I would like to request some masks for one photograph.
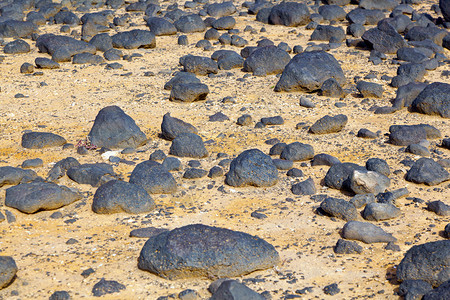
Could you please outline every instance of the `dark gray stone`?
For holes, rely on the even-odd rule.
[[[7,189],[5,199],[5,205],[11,207],[18,209],[22,212],[30,214],[42,210],[53,210],[70,204],[80,199],[81,199],[81,194],[72,191],[68,188],[64,186],[59,186],[55,184],[43,182],[32,182],[30,183],[21,184]]]
[[[370,9],[389,10],[393,10],[399,3],[399,1],[393,0],[360,0],[359,3],[359,7],[366,9]]]
[[[55,291],[49,298],[49,300],[71,300],[70,294],[66,291]]]
[[[337,284],[335,283],[329,285],[324,287],[323,290],[325,294],[330,295],[332,296],[337,294],[340,293],[340,289],[339,289]]]
[[[381,98],[383,94],[384,90],[382,85],[380,84],[369,82],[363,81],[359,81],[356,87],[360,93],[361,93],[364,98]]]
[[[181,170],[181,162],[178,158],[172,157],[168,157],[163,161],[162,165],[166,170],[171,171],[176,171]]]
[[[287,52],[277,47],[273,46],[267,46],[258,48],[249,55],[244,62],[243,69],[246,72],[252,72],[256,76],[265,76],[273,74],[278,74],[282,73],[284,69],[289,62],[291,58]]]
[[[72,167],[79,166],[80,164],[75,158],[71,157],[67,157],[67,158],[57,162],[48,173],[47,176],[46,181],[52,182],[56,182],[57,180],[65,175],[67,170]]]
[[[399,296],[404,296],[405,299],[422,299],[423,295],[432,290],[433,288],[429,283],[422,280],[405,280],[400,284],[398,292]]]
[[[167,157],[163,150],[156,150],[150,155],[149,160],[156,161],[161,161],[165,159]]]
[[[6,44],[3,49],[5,54],[15,54],[28,53],[30,50],[30,45],[26,42],[23,40],[19,39],[14,41],[13,41]]]
[[[427,209],[435,213],[440,216],[450,216],[450,205],[448,205],[441,201],[437,200],[438,201],[432,201],[428,203],[427,204]]]
[[[12,257],[8,256],[0,256],[0,289],[2,289],[9,285],[14,279],[18,270],[17,266],[14,259]]]
[[[422,81],[426,72],[425,65],[423,64],[412,63],[408,63],[400,66],[397,70],[397,76],[393,77],[391,82],[391,86],[395,87],[399,87],[413,82]]]
[[[304,175],[302,171],[300,169],[296,168],[293,168],[289,170],[286,174],[287,176],[292,177],[303,177]]]
[[[397,52],[397,59],[400,60],[417,63],[421,63],[430,58],[434,51],[426,49],[429,51],[413,48],[403,47],[404,48],[400,48]],[[428,55],[425,54],[430,54]]]
[[[134,49],[141,48],[156,48],[156,43],[155,34],[149,31],[137,29],[134,30],[121,32],[120,32],[112,36],[112,43],[115,48]]]
[[[209,170],[208,175],[209,178],[215,178],[223,176],[224,174],[223,168],[219,166],[214,166]]]
[[[355,206],[348,202],[342,199],[328,197],[320,205],[321,209],[332,216],[342,219],[346,221],[356,220],[358,218],[358,214]]]
[[[375,25],[380,21],[385,18],[385,14],[380,10],[376,9],[368,9],[356,8],[348,13],[345,18],[351,23],[355,23],[365,25]]]
[[[103,278],[100,281],[95,284],[92,290],[93,295],[96,297],[100,297],[104,295],[115,293],[119,293],[122,290],[126,289],[125,285],[119,283],[119,282],[112,280],[110,281]]]
[[[184,71],[187,72],[193,73],[197,75],[207,75],[211,73],[216,74],[218,73],[218,67],[217,62],[208,57],[196,56],[191,55],[187,55],[180,58],[180,64],[184,67]]]
[[[405,150],[405,152],[410,153],[415,155],[424,156],[431,156],[431,154],[429,150],[426,147],[419,144],[410,144]]]
[[[337,81],[333,78],[329,78],[322,84],[320,94],[322,96],[337,98],[341,98],[345,96],[345,92],[344,91]],[[306,105],[302,105],[302,102],[300,102],[300,105],[304,106]]]
[[[216,20],[212,23],[212,27],[216,29],[217,30],[226,30],[233,29],[236,24],[236,20],[233,17],[229,16],[224,16],[226,17],[222,17]]]
[[[60,10],[54,17],[55,23],[58,24],[63,24],[74,25],[79,25],[80,23],[80,18],[74,13],[68,10]]]
[[[67,143],[66,139],[59,135],[53,133],[45,132],[29,132],[23,134],[21,143],[22,147],[29,149],[39,149],[52,147],[61,146]]]
[[[366,169],[370,171],[372,171],[388,176],[390,175],[390,170],[389,166],[385,160],[377,158],[370,158],[366,163]]]
[[[291,190],[293,194],[298,195],[312,195],[316,193],[317,191],[313,180],[311,177],[306,180],[293,185],[292,184]]]
[[[61,36],[50,34],[45,34],[38,37],[36,41],[36,46],[40,52],[47,53],[51,55],[53,60],[57,62],[65,62],[70,61],[72,56],[79,53],[87,52],[92,54],[96,54],[96,47],[87,43],[83,41],[77,40],[71,37],[67,36]]]
[[[278,159],[273,159],[273,162],[277,169],[280,170],[288,170],[292,168],[293,166],[293,162],[292,160]]]
[[[294,161],[301,161],[308,160],[314,157],[314,150],[312,146],[307,144],[303,144],[299,142],[295,142],[285,146],[281,154],[280,153],[280,158],[282,159]]]
[[[147,139],[146,135],[142,132],[133,119],[125,113],[122,109],[117,106],[109,106],[100,110],[96,117],[93,125],[88,135],[91,144],[98,147],[117,148],[124,148],[131,147],[136,148],[146,143]]]
[[[422,41],[428,39],[432,41],[436,44],[440,46],[444,45],[443,44],[443,40],[444,38],[448,33],[447,31],[436,26],[425,26],[427,27],[419,26],[415,26],[413,27],[408,29],[407,33],[405,34],[405,38],[410,41]]]
[[[195,74],[188,72],[177,72],[164,86],[165,91],[166,90],[170,90],[172,89],[174,85],[184,83],[182,84],[193,83],[201,83],[201,82],[195,75]]]
[[[325,185],[331,188],[337,189],[350,190],[350,177],[355,169],[361,172],[367,171],[366,168],[353,163],[339,163],[331,166],[328,171],[324,179]]]
[[[386,232],[381,228],[373,224],[365,222],[353,221],[349,221],[351,222],[346,223],[343,228],[342,233],[343,238],[353,240],[358,240],[368,244],[377,243],[382,243],[395,242],[398,240],[390,234]]]
[[[36,25],[29,21],[9,20],[7,20],[3,22],[0,22],[0,36],[4,37],[5,38],[22,38],[30,36],[34,33],[38,31],[38,29]]]
[[[206,25],[198,14],[190,14],[192,15],[188,15],[180,17],[179,19],[174,22],[174,25],[179,32],[186,33],[202,32],[206,30]]]
[[[249,185],[259,187],[265,187],[275,185],[278,181],[278,172],[271,158],[258,149],[251,149],[243,152],[231,162],[229,171],[227,174],[225,182],[229,185],[239,187]]]
[[[8,166],[3,166],[5,167],[0,167],[0,188],[4,185],[16,185],[20,183],[30,182],[38,177],[36,173],[32,170],[26,170],[19,168]]]
[[[172,140],[174,139],[179,135],[183,133],[192,133],[197,134],[198,130],[192,125],[179,119],[170,116],[170,113],[166,113],[163,118],[163,120],[161,126],[162,137],[168,140]]]
[[[173,35],[177,33],[177,29],[172,23],[167,20],[163,18],[155,17],[149,17],[146,22],[151,32],[155,34],[155,36],[162,36]]]
[[[215,52],[216,53],[220,53],[217,57],[217,61],[219,69],[224,70],[230,70],[236,68],[242,68],[244,65],[244,59],[237,53],[233,51],[227,50],[219,50]],[[214,52],[212,58],[214,57]]]
[[[450,297],[450,280],[448,280],[435,289],[431,290],[424,295],[422,299],[425,300],[436,300],[449,299]]]
[[[347,34],[351,35],[356,38],[360,38],[365,32],[366,31],[365,27],[361,24],[355,23],[351,23],[347,28]]]
[[[339,132],[344,128],[348,121],[348,117],[346,115],[340,114],[335,116],[331,116],[327,115],[318,120],[310,127],[309,132],[316,134],[323,134],[334,133]]]
[[[171,173],[162,165],[156,162],[152,161],[144,161],[136,166],[132,172],[130,176],[129,182],[140,186],[144,188],[149,194],[169,194],[173,193],[177,191],[177,186],[176,182]]]
[[[406,175],[405,180],[419,184],[423,183],[427,185],[433,186],[450,179],[450,174],[439,164],[433,160],[429,158],[421,158],[416,161]]]
[[[365,208],[362,214],[363,218],[370,221],[379,221],[386,220],[398,217],[400,214],[400,209],[393,205],[388,203],[370,203],[365,206]]]
[[[391,126],[389,129],[390,133],[389,138],[389,143],[400,146],[406,146],[414,143],[418,144],[422,141],[427,139],[427,133],[425,129],[421,126],[398,125],[396,126]]]
[[[269,24],[289,26],[293,27],[298,26],[306,25],[310,20],[310,13],[308,8],[305,4],[301,3],[293,2],[284,2],[277,5],[273,6],[268,17],[268,22]]]
[[[357,136],[358,137],[370,139],[374,139],[377,138],[377,134],[365,128],[362,128],[358,131]]]
[[[337,5],[323,5],[319,7],[318,11],[320,15],[325,19],[323,20],[334,21],[341,21],[345,19],[346,13],[344,9]]]
[[[20,68],[20,73],[25,74],[30,74],[34,72],[34,66],[32,64],[28,63],[23,63]]]
[[[450,92],[450,84],[439,82],[434,82],[426,87],[417,97],[413,102],[411,106],[411,110],[421,113],[431,115],[438,115],[445,118],[450,118],[450,99],[448,96]]]
[[[94,46],[95,46],[98,51],[105,52],[113,48],[112,39],[107,33],[99,33],[101,34],[97,34],[94,36],[92,38],[88,43]]]
[[[204,177],[208,174],[208,171],[204,170],[205,169],[193,168],[188,168],[183,175],[183,178],[188,179],[198,179]]]
[[[258,300],[266,300],[266,298],[249,288],[243,284],[235,280],[227,280],[223,282],[213,294],[210,300],[216,300],[235,299]]]
[[[202,158],[208,156],[208,152],[205,147],[203,141],[201,137],[193,133],[179,133],[176,137],[172,142],[169,153],[170,154],[181,157]]]
[[[440,0],[439,3],[439,7],[442,13],[445,20],[445,21],[450,22],[450,4],[448,0]]]
[[[360,208],[368,204],[373,203],[376,201],[375,196],[372,194],[357,194],[348,201],[356,207],[356,208]]]
[[[341,42],[345,40],[346,36],[345,32],[341,27],[337,27],[329,25],[318,25],[314,30],[312,34],[311,35],[310,40],[324,41],[328,41],[328,42],[332,40],[335,42]]]
[[[286,143],[276,143],[271,147],[269,151],[269,155],[280,155],[286,146]]]
[[[348,241],[341,239],[339,239],[334,248],[334,252],[337,254],[358,254],[362,253],[363,249],[362,247],[355,242]]]
[[[194,224],[175,229],[169,232],[162,233],[149,239],[145,244],[141,251],[138,262],[138,268],[146,270],[168,279],[175,279],[193,277],[215,277],[238,276],[250,273],[256,270],[261,270],[272,267],[279,262],[279,256],[274,247],[260,238],[241,232],[198,224]]]
[[[92,54],[90,53],[83,52],[83,53],[76,54],[73,56],[72,63],[75,64],[100,64],[104,62],[104,60],[101,56]]]
[[[22,162],[21,167],[25,169],[28,168],[35,168],[42,167],[43,165],[43,160],[39,158],[34,158],[36,159],[28,159]]]
[[[236,12],[236,8],[233,3],[232,1],[225,1],[227,2],[219,3],[213,3],[207,6],[207,12],[211,17],[218,18],[231,15]]]
[[[67,174],[69,178],[80,184],[89,184],[94,187],[97,187],[108,181],[113,178],[114,178],[115,174],[112,166],[108,164],[104,163],[96,163],[94,164],[84,164],[72,167],[67,170]]]
[[[362,38],[366,44],[367,44],[374,50],[378,51],[382,53],[390,53],[388,54],[396,53],[398,49],[408,46],[406,42],[403,38],[389,23],[385,22],[380,22],[377,27],[367,30],[362,36]]]
[[[173,84],[171,91],[169,99],[170,101],[191,102],[205,100],[209,92],[209,89],[207,85],[200,83],[179,83],[174,85]]]
[[[230,120],[228,119],[230,118],[221,112],[218,112],[210,116],[209,117],[209,121],[212,122],[222,122]]]
[[[153,200],[143,188],[137,185],[117,180],[112,180],[100,186],[95,193],[93,198],[92,209],[95,213],[102,214],[110,214],[122,212],[135,214],[148,212],[154,209],[155,205]]]
[[[434,287],[437,287],[450,279],[450,240],[440,240],[442,241],[430,242],[414,246],[408,250],[397,268],[397,278],[399,281],[412,280],[422,280],[427,282]]]
[[[316,166],[321,165],[332,166],[332,165],[341,163],[339,159],[328,154],[322,153],[320,154],[315,155],[311,161],[311,166]]]
[[[35,63],[38,68],[43,69],[58,69],[60,68],[60,64],[57,62],[51,59],[42,57],[39,57],[35,59]]]
[[[198,293],[194,290],[190,289],[187,289],[182,291],[178,294],[178,298],[181,300],[195,300],[199,299],[199,297]]]
[[[334,78],[341,86],[345,84],[345,76],[338,62],[332,55],[322,51],[313,51],[309,52],[303,52],[294,56],[286,66],[282,74],[280,79],[276,85],[274,91],[279,92],[284,91],[288,92],[297,91],[303,91],[310,92],[320,89],[325,81],[330,78]]]

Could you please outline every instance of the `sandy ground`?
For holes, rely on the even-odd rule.
[[[418,159],[385,142],[389,125],[429,123],[441,130],[443,137],[450,137],[449,120],[444,118],[409,113],[405,110],[389,115],[373,115],[369,107],[389,105],[396,91],[379,78],[383,75],[395,76],[397,66],[390,64],[389,59],[377,66],[368,63],[369,52],[343,47],[330,51],[341,64],[347,79],[346,88],[355,90],[342,100],[310,95],[316,107],[312,109],[301,108],[298,103],[302,93],[274,93],[277,76],[249,77],[242,82],[236,80],[246,75],[240,70],[222,71],[214,78],[198,76],[211,90],[206,101],[187,104],[170,102],[163,86],[179,68],[178,58],[186,54],[208,56],[212,55],[193,46],[205,33],[188,34],[189,46],[177,46],[177,36],[157,37],[157,48],[151,49],[123,50],[125,54],[140,53],[143,57],[123,62],[124,70],[105,70],[104,66],[62,64],[60,70],[43,70],[43,76],[22,75],[19,71],[21,64],[48,54],[39,53],[31,40],[31,53],[5,57],[0,66],[0,166],[18,166],[26,159],[40,157],[45,165],[34,170],[44,178],[54,163],[68,156],[76,157],[81,163],[101,162],[102,158],[95,150],[84,156],[78,155],[74,149],[64,150],[57,148],[33,150],[21,148],[20,141],[24,130],[55,132],[73,143],[86,137],[99,110],[107,105],[118,105],[131,116],[151,140],[136,153],[121,156],[137,163],[146,160],[155,149],[162,149],[167,154],[171,143],[158,138],[162,116],[167,112],[196,126],[204,140],[215,140],[206,146],[211,156],[200,161],[206,170],[218,163],[217,152],[225,152],[232,157],[247,149],[257,148],[267,153],[271,146],[263,142],[273,137],[287,143],[295,141],[311,144],[316,153],[328,153],[344,161],[364,165],[367,158],[376,157],[385,159],[391,167],[391,189],[407,187],[411,197],[448,202],[449,182],[432,187],[405,182],[404,175],[408,169],[398,162],[407,157]],[[333,250],[345,221],[316,215],[314,211],[321,204],[305,196],[294,196],[289,187],[299,179],[290,179],[281,171],[279,184],[269,188],[218,188],[224,185],[223,179],[182,180],[183,172],[173,173],[179,185],[179,192],[168,196],[154,195],[157,208],[153,213],[138,215],[119,214],[99,216],[91,211],[93,188],[87,185],[79,185],[64,177],[58,182],[86,193],[85,199],[60,209],[64,218],[50,219],[53,210],[27,215],[3,205],[6,186],[0,188],[0,211],[9,210],[16,216],[16,222],[0,224],[0,250],[2,255],[10,255],[15,259],[19,269],[16,280],[8,287],[0,291],[1,299],[46,299],[56,290],[68,290],[73,299],[92,298],[92,286],[102,278],[118,281],[127,287],[122,292],[102,297],[106,299],[154,299],[190,288],[196,290],[203,300],[211,296],[206,289],[211,280],[193,279],[169,281],[137,268],[137,258],[146,239],[128,237],[131,230],[151,226],[171,229],[189,224],[198,223],[228,228],[257,235],[276,246],[282,261],[278,267],[239,277],[251,288],[259,292],[268,290],[274,299],[282,299],[284,295],[306,287],[313,287],[313,292],[303,295],[303,299],[396,299],[395,267],[410,246],[442,239],[441,232],[450,219],[425,210],[426,204],[416,204],[405,198],[398,200],[401,216],[392,220],[376,223],[397,238],[401,252],[386,251],[383,244],[363,245],[364,251],[359,255],[335,255]],[[262,38],[306,47],[312,30],[265,25],[254,21],[254,16],[236,17],[240,35],[254,45]],[[326,114],[334,115],[344,113],[350,118],[348,124],[339,134],[311,135],[304,129],[295,130],[295,125],[300,122],[310,125]],[[363,77],[374,71],[378,78],[369,81],[382,83],[385,89],[384,98],[365,101],[356,93],[354,76]],[[320,185],[329,167],[303,166],[298,162],[293,164],[306,174],[301,180],[312,177],[320,194],[347,199],[351,197]],[[236,119],[244,113],[249,114],[257,121],[262,117],[281,115],[286,124],[258,129],[236,126]],[[427,73],[425,80],[450,83],[450,78],[441,76],[447,65]],[[376,140],[357,139],[356,134],[361,127],[381,134]],[[321,289],[330,283],[338,283],[341,292],[334,296],[326,296]],[[432,140],[430,149],[439,149],[443,154],[432,154],[433,158],[450,158],[450,152],[437,146],[441,140]],[[208,116],[220,111],[227,115],[231,121],[209,123]],[[114,170],[127,180],[134,166],[119,164]],[[251,218],[249,213],[261,208],[269,218],[262,220]],[[60,25],[45,25],[39,31],[58,33]],[[237,104],[223,104],[220,100],[227,96],[235,97]],[[80,273],[91,267],[96,272],[84,279]],[[249,24],[258,31],[255,35],[242,31]],[[214,45],[215,49],[241,50],[232,46]],[[439,1],[424,1],[423,12]],[[131,13],[136,23],[144,24],[140,14]],[[119,30],[146,29],[144,25],[130,28],[126,26]],[[344,102],[347,106],[337,109],[335,102]],[[67,245],[69,238],[77,239],[78,243]],[[154,72],[155,76],[143,76],[146,71]],[[17,93],[25,94],[26,98],[14,98]],[[304,36],[287,33],[293,29]],[[268,30],[264,33],[258,32],[263,26]],[[116,15],[126,13],[122,7]],[[189,159],[181,159],[185,167]],[[81,32],[81,25],[73,28]]]

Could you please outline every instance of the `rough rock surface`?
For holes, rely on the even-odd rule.
[[[279,255],[273,246],[260,238],[241,232],[198,224],[194,224],[175,229],[169,232],[165,232],[151,238],[147,241],[141,251],[138,262],[139,268],[156,274],[162,277],[174,280],[181,278],[218,276],[216,277],[238,276],[272,267],[278,263]]]

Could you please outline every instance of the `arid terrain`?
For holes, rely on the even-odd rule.
[[[25,39],[32,47],[29,53],[12,55],[4,54],[0,69],[0,166],[20,166],[25,159],[42,158],[44,165],[33,170],[43,179],[56,162],[70,156],[82,163],[105,162],[95,149],[84,155],[77,154],[76,148],[25,149],[21,145],[21,137],[25,130],[52,132],[61,135],[73,144],[86,138],[100,109],[115,104],[133,119],[150,140],[133,154],[118,154],[121,158],[138,163],[148,159],[151,153],[159,149],[168,154],[171,143],[159,137],[163,115],[168,113],[197,127],[209,153],[208,157],[200,160],[202,169],[208,170],[219,163],[218,153],[227,153],[231,159],[246,149],[258,148],[268,155],[270,147],[265,141],[276,138],[285,143],[299,141],[313,146],[315,154],[327,153],[343,161],[364,165],[367,159],[376,157],[386,160],[390,167],[391,190],[407,187],[410,193],[395,203],[401,210],[401,217],[374,223],[397,238],[400,251],[385,250],[386,243],[366,244],[358,242],[363,248],[362,254],[336,254],[333,250],[345,221],[316,214],[321,199],[294,195],[291,191],[292,184],[312,177],[319,194],[348,200],[353,196],[324,186],[323,180],[329,166],[311,166],[309,161],[293,163],[305,173],[303,178],[287,177],[285,171],[279,171],[279,182],[271,187],[231,187],[224,183],[225,177],[190,180],[181,178],[190,158],[180,158],[184,170],[173,172],[179,191],[170,195],[152,195],[157,209],[147,214],[95,214],[91,208],[95,187],[77,184],[66,176],[57,183],[83,192],[83,199],[60,209],[62,218],[49,218],[56,211],[42,211],[32,214],[25,214],[4,205],[6,185],[0,188],[0,212],[11,211],[16,221],[0,223],[0,253],[14,258],[18,267],[17,277],[12,284],[0,291],[0,299],[48,299],[54,291],[67,290],[73,299],[93,298],[92,288],[100,279],[115,280],[127,287],[119,293],[104,295],[103,299],[156,299],[190,289],[195,289],[203,300],[210,297],[207,287],[214,280],[198,279],[167,280],[137,268],[137,259],[146,239],[129,236],[131,230],[150,226],[170,229],[197,223],[237,230],[258,236],[275,246],[280,255],[281,262],[278,266],[236,278],[257,292],[269,291],[273,299],[281,299],[306,287],[312,287],[312,291],[300,296],[304,299],[399,299],[395,270],[407,250],[416,245],[444,239],[442,233],[450,219],[426,210],[426,201],[440,200],[450,205],[449,181],[433,186],[406,182],[404,177],[409,168],[399,162],[406,158],[416,160],[420,157],[405,152],[404,148],[386,143],[390,125],[430,124],[441,131],[442,139],[430,140],[431,159],[450,159],[450,150],[440,147],[443,138],[450,137],[450,120],[440,117],[408,112],[406,108],[392,114],[374,114],[374,107],[389,106],[397,91],[381,75],[396,76],[397,65],[391,63],[396,54],[388,54],[381,64],[374,65],[368,61],[370,51],[342,45],[329,51],[340,63],[346,78],[347,97],[341,99],[320,96],[316,93],[288,92],[276,93],[273,89],[279,78],[275,75],[256,77],[239,69],[221,70],[214,76],[197,76],[211,90],[205,101],[182,103],[169,101],[169,92],[162,87],[180,69],[179,58],[187,54],[210,57],[214,50],[225,49],[240,52],[241,48],[229,45],[213,44],[213,51],[204,51],[194,45],[205,36],[201,33],[188,33],[189,46],[177,45],[178,35],[156,36],[156,48],[123,50],[124,54],[142,54],[130,61],[122,60],[123,69],[107,70],[104,65],[78,65],[64,61],[59,69],[43,69],[41,75],[20,74],[20,66],[26,62],[33,64],[36,57],[51,57],[45,53],[39,53],[34,41]],[[254,15],[238,16],[239,11],[247,11],[241,0],[233,2],[239,10],[234,15],[239,33],[252,46],[265,37],[277,45],[283,41],[292,48],[297,45],[307,48],[312,31],[303,26],[288,27],[257,22]],[[320,135],[310,134],[307,128],[324,115],[346,114],[348,122],[342,132]],[[355,77],[362,79],[369,74],[376,74],[368,81],[382,84],[385,91],[382,98],[363,98],[356,89]],[[427,71],[425,81],[450,83],[448,60],[436,69]],[[132,16],[129,23],[107,33],[114,34],[116,30],[147,29],[141,12],[127,12]],[[283,125],[254,128],[254,124],[262,118],[280,115],[285,120]],[[427,1],[412,6],[416,11],[438,17],[430,8],[439,1]],[[127,181],[135,165],[114,164],[114,171]],[[39,33],[70,34],[59,32],[61,25],[48,24],[39,27]],[[363,139],[355,135],[363,127],[379,134],[376,139]],[[236,119],[244,114],[252,115],[253,123],[249,126],[237,126]],[[325,295],[322,288],[336,282],[341,292],[333,296]],[[227,122],[210,122],[208,117],[220,111],[230,118]],[[300,97],[308,97],[316,106],[311,108],[300,107]],[[268,215],[264,220],[250,217],[255,210]],[[96,272],[85,278],[80,274],[89,267]],[[235,103],[223,103],[222,99],[229,96],[235,98]],[[247,24],[255,29],[257,33],[243,32]],[[115,16],[127,13],[124,6],[116,10]],[[411,197],[421,198],[425,203],[414,203]],[[160,2],[163,11],[172,2]],[[70,28],[81,33],[81,24]],[[343,8],[349,12],[356,5],[348,5]],[[347,21],[337,23],[345,29]],[[5,37],[4,45],[14,39]],[[201,7],[185,10],[197,12]],[[183,9],[184,2],[178,1],[179,7]],[[70,239],[76,239],[75,243],[65,243]]]

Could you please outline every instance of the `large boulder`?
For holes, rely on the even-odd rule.
[[[202,32],[206,30],[206,25],[198,14],[193,14],[189,15],[180,17],[177,21],[174,22],[174,25],[179,32],[185,33]]]
[[[429,158],[421,158],[415,162],[411,168],[407,173],[405,179],[408,181],[420,184],[423,183],[430,186],[436,185],[448,180],[450,180],[450,176],[449,172],[444,169],[440,164]]]
[[[227,173],[225,182],[229,185],[239,187],[250,185],[250,186],[263,187],[272,186],[278,182],[278,172],[275,165],[270,157],[257,149],[251,149],[243,152],[231,162],[229,172]]]
[[[109,214],[121,212],[132,213],[142,213],[151,211],[155,206],[154,202],[150,195],[146,191],[145,189],[137,185],[117,180],[112,180],[99,187],[94,195],[92,206],[92,210],[96,213],[103,214]]]
[[[90,44],[83,41],[77,40],[71,37],[67,36],[62,36],[50,34],[43,34],[37,38],[36,42],[36,46],[40,52],[47,53],[51,55],[53,60],[57,62],[63,62],[70,61],[72,56],[80,53],[87,52],[93,54],[95,54],[97,50],[95,46]]]
[[[450,280],[450,240],[440,240],[442,241],[430,242],[414,246],[408,250],[397,268],[397,278],[399,281],[410,280],[422,280],[427,282],[436,287],[449,280]]]
[[[306,25],[310,20],[310,13],[307,6],[305,4],[296,2],[283,2],[271,8],[269,16],[269,24],[289,26],[295,27],[296,26]]]
[[[244,275],[257,270],[262,270],[275,266],[279,260],[279,255],[273,246],[260,238],[241,232],[198,224],[194,224],[175,229],[169,232],[164,232],[149,239],[142,248],[138,262],[139,268],[172,280],[181,278],[198,277],[208,278],[213,277],[231,277]]]
[[[434,82],[421,91],[412,103],[411,110],[421,113],[429,115],[438,115],[445,118],[450,118],[450,84],[439,82]]]
[[[274,91],[279,92],[284,91],[288,92],[295,91],[304,91],[309,92],[319,90],[325,81],[330,78],[334,78],[341,86],[345,84],[345,78],[344,73],[338,62],[332,55],[322,51],[312,51],[298,54],[288,63],[283,72],[280,79],[276,85]]]
[[[264,47],[260,47],[253,51],[250,55],[245,61],[243,70],[246,72],[253,72],[253,75],[260,76],[264,76],[272,74],[277,74],[282,73],[285,67],[289,62],[291,58],[287,52],[277,47],[273,46],[268,46]]]
[[[64,186],[60,186],[54,183],[40,182],[31,182],[11,187],[6,190],[5,205],[11,207],[18,209],[22,212],[30,214],[42,210],[54,210],[74,202],[81,199],[81,195]]]
[[[98,147],[117,148],[125,148],[130,147],[135,148],[144,144],[147,140],[146,136],[140,129],[132,118],[126,114],[122,109],[117,106],[109,106],[100,110],[95,120],[91,130],[88,136],[91,144]]]
[[[391,25],[386,22],[380,22],[378,26],[374,28],[368,30],[362,35],[362,39],[369,45],[373,48],[371,49],[378,51],[382,53],[396,53],[398,49],[408,46],[406,42],[403,38]]]
[[[130,176],[129,182],[140,186],[144,188],[149,194],[169,194],[173,193],[177,191],[177,185],[175,180],[171,173],[165,168],[160,164],[154,161],[144,161],[136,166],[132,172]]]
[[[104,163],[95,163],[93,164],[87,164],[77,165],[70,167],[67,171],[67,176],[74,181],[80,184],[89,184],[94,187],[97,187],[106,182],[110,180],[115,174],[112,166],[108,164]]]

